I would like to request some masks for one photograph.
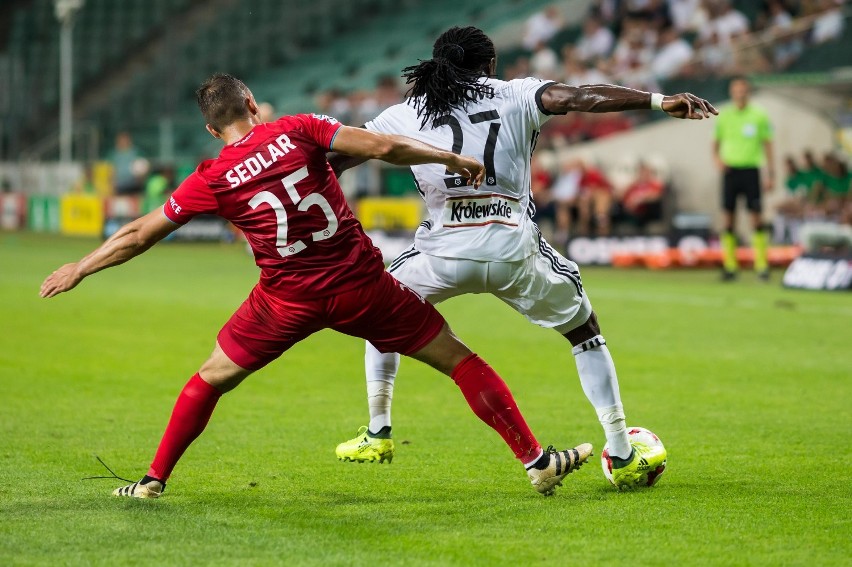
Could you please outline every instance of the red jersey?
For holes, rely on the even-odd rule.
[[[611,186],[609,182],[602,172],[592,167],[585,167],[580,182],[581,190],[588,192],[595,191],[611,192]]]
[[[664,185],[659,179],[640,179],[633,183],[627,190],[622,198],[623,207],[629,212],[639,214],[643,213],[647,203],[661,199],[664,191]]]
[[[243,232],[254,253],[256,263],[261,270],[260,285],[271,294],[289,301],[322,297],[352,289],[377,278],[384,270],[381,253],[375,248],[348,206],[335,176],[326,159],[326,152],[332,149],[334,137],[343,125],[329,116],[304,114],[284,117],[274,122],[256,126],[240,140],[224,147],[218,158],[204,161],[176,190],[164,207],[164,214],[175,223],[184,224],[197,214],[215,214],[231,222]]]

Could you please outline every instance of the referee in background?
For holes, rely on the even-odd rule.
[[[745,77],[737,77],[730,80],[729,91],[732,103],[721,109],[715,123],[714,159],[723,176],[723,216],[724,224],[721,242],[723,253],[723,281],[735,280],[739,268],[736,256],[737,240],[734,233],[736,204],[740,196],[744,196],[751,218],[753,231],[754,269],[761,280],[769,280],[768,252],[769,228],[762,223],[761,191],[771,191],[774,185],[774,165],[772,141],[772,128],[766,111],[750,102],[751,85]],[[767,171],[762,184],[760,168],[766,162]]]

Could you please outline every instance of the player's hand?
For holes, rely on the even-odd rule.
[[[455,155],[452,163],[447,165],[448,171],[461,176],[466,179],[470,180],[475,189],[482,184],[484,176],[484,168],[483,164],[471,157],[459,155]]]
[[[83,278],[79,272],[77,262],[64,265],[47,277],[41,286],[39,294],[41,298],[50,298],[60,293],[68,291],[76,287]]]
[[[773,174],[767,174],[762,178],[763,191],[766,193],[772,192],[774,188],[775,179]]]
[[[663,98],[662,109],[670,116],[681,119],[685,119],[700,120],[704,118],[708,118],[712,115],[717,115],[718,111],[709,102],[690,93],[675,94],[677,95],[666,96]]]

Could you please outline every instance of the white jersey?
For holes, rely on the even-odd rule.
[[[414,243],[418,250],[434,256],[491,261],[510,261],[522,259],[538,251],[538,232],[531,219],[534,209],[530,193],[530,160],[541,126],[549,117],[541,104],[541,94],[551,83],[532,78],[504,81],[483,77],[482,81],[489,87],[483,98],[435,119],[421,129],[422,118],[418,117],[412,100],[390,107],[365,125],[368,130],[384,133],[405,135],[455,153],[473,156],[485,164],[485,180],[477,190],[458,177],[447,173],[444,166],[433,164],[411,166],[417,186],[427,205],[430,218],[417,229]]]

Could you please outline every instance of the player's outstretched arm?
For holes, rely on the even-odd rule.
[[[484,166],[478,161],[469,157],[455,154],[404,136],[376,133],[364,129],[344,126],[334,138],[334,151],[352,156],[369,159],[378,159],[401,166],[435,163],[445,165],[450,172],[473,180],[474,187],[480,187],[484,174]]]
[[[86,277],[106,268],[121,264],[142,253],[181,226],[172,222],[158,209],[124,226],[95,250],[77,262],[64,265],[47,277],[40,288],[40,297],[48,298],[72,289]]]
[[[541,103],[544,109],[553,114],[565,114],[571,111],[601,113],[634,110],[652,109],[652,93],[637,90],[615,85],[587,85],[576,87],[560,84],[553,84],[544,90],[541,96]],[[658,103],[663,111],[676,118],[695,119],[699,120],[719,113],[709,102],[690,93],[682,93],[663,97]]]

